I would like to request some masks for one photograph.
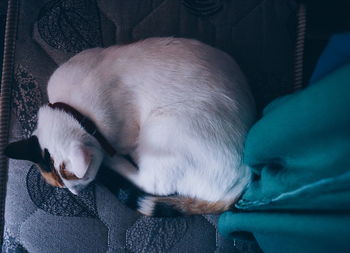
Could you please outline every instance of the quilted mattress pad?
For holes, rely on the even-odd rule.
[[[105,47],[115,44],[123,44],[149,37],[160,36],[173,36],[194,38],[221,49],[232,55],[241,67],[247,78],[253,92],[259,110],[275,97],[285,94],[292,90],[292,71],[295,34],[295,2],[291,0],[210,0],[203,1],[173,0],[18,0],[9,2],[9,7],[17,6],[16,22],[17,30],[6,31],[13,34],[15,47],[13,61],[2,75],[12,75],[11,84],[8,89],[12,96],[11,102],[10,141],[30,136],[36,124],[36,113],[41,104],[47,103],[46,86],[49,77],[58,66],[77,53],[85,49],[95,47]],[[173,218],[152,218],[142,216],[126,207],[119,201],[123,196],[115,196],[102,184],[92,184],[82,195],[74,196],[65,189],[51,187],[43,181],[35,165],[29,162],[9,160],[6,198],[4,234],[2,248],[2,252],[33,252],[37,253],[74,252],[230,252],[261,252],[255,242],[238,240],[230,241],[220,236],[216,228],[216,216],[209,215]]]

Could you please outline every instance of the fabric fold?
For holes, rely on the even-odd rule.
[[[248,134],[245,147],[245,161],[252,169],[254,173],[254,179],[238,203],[234,212],[226,212],[219,218],[219,231],[227,237],[238,238],[241,232],[252,232],[265,253],[284,252],[350,252],[350,93],[350,63],[329,71],[319,80],[303,90],[287,96],[277,99],[265,108],[263,116],[252,128]]]

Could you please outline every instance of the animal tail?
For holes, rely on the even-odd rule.
[[[174,195],[166,196],[159,196],[148,194],[141,190],[126,179],[113,171],[106,169],[102,169],[98,177],[98,181],[105,186],[123,203],[130,208],[139,212],[146,216],[161,217],[173,217],[186,215],[203,214],[211,214],[224,212],[230,208],[234,201],[224,201],[210,202],[206,201],[183,196]]]
[[[201,214],[211,214],[224,212],[230,208],[233,202],[223,202],[225,201],[210,202],[193,198],[181,196],[145,196],[141,199],[139,199],[138,206],[138,211],[143,214],[149,216],[163,217],[168,216],[190,215]]]

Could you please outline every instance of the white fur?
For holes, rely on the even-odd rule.
[[[247,131],[254,119],[255,112],[252,98],[244,77],[236,63],[225,53],[194,40],[174,38],[153,38],[124,46],[116,46],[104,49],[98,48],[84,51],[75,56],[56,70],[50,79],[48,85],[48,95],[51,103],[62,102],[69,104],[92,119],[106,138],[110,141],[120,154],[131,154],[139,166],[139,171],[119,156],[111,158],[103,152],[94,138],[85,133],[79,124],[67,114],[45,106],[40,109],[38,117],[38,127],[35,132],[42,148],[47,148],[57,163],[66,162],[68,170],[79,175],[84,175],[83,179],[63,183],[74,193],[94,179],[101,162],[122,174],[148,193],[159,195],[178,194],[210,201],[235,199],[242,191],[250,179],[249,169],[242,162],[243,143]],[[92,155],[92,163],[86,166],[86,173],[80,168],[71,167],[77,157],[72,156],[72,143],[87,145]]]
[[[154,210],[155,206],[155,202],[156,198],[151,196],[145,196],[144,198],[140,198],[138,202],[139,210],[142,213],[146,215],[152,214]]]

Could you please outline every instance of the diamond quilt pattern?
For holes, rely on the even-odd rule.
[[[194,38],[219,48],[234,56],[245,73],[253,91],[259,109],[275,97],[287,93],[291,88],[291,65],[294,31],[295,2],[291,0],[199,0],[193,1],[179,0],[51,0],[21,0],[16,55],[15,82],[13,94],[13,118],[11,138],[15,139],[29,136],[35,127],[37,110],[41,104],[47,102],[45,86],[50,75],[55,68],[75,54],[87,48],[127,43],[152,36],[177,36]],[[3,252],[96,252],[96,248],[111,252],[261,252],[254,241],[229,241],[223,238],[216,232],[216,216],[201,216],[170,218],[154,218],[144,217],[125,207],[107,189],[100,185],[92,185],[80,197],[72,196],[67,190],[54,188],[43,183],[35,166],[22,170],[21,166],[13,166],[9,167],[11,180],[8,186],[11,198],[23,197],[30,200],[37,209],[33,212],[30,208],[26,220],[20,220],[15,224],[7,224],[3,247]],[[4,213],[13,223],[17,214],[12,199],[7,199],[7,209],[12,211]],[[17,185],[26,182],[26,191],[17,192]]]

